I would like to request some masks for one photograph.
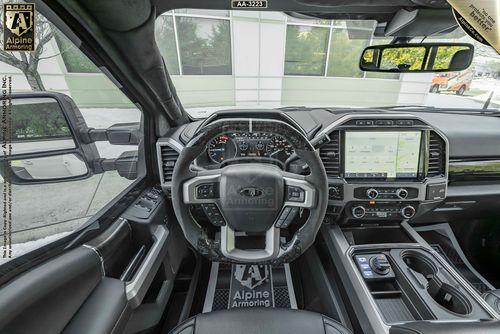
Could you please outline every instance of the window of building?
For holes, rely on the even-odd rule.
[[[178,57],[175,33],[173,18],[172,16],[161,15],[157,20],[155,26],[155,37],[158,47],[163,58],[166,64],[168,71],[170,75],[180,75],[179,65],[179,61]]]
[[[169,73],[173,75],[232,75],[231,40],[231,31],[228,11],[217,11],[190,9],[184,9],[162,15],[156,20],[155,31],[155,37],[161,53],[166,63]]]
[[[300,25],[288,25],[286,36],[285,61],[285,75],[323,76],[325,72],[327,51],[328,48],[329,28]]]
[[[369,39],[361,39],[351,38],[348,30],[339,28],[332,29],[329,55],[327,76],[344,77],[353,77],[360,78],[364,76],[364,72],[359,69],[359,56],[362,52],[369,44]]]
[[[386,39],[379,39],[372,37],[375,26],[375,21],[337,20],[330,21],[326,20],[304,20],[293,18],[288,18],[285,55],[285,75],[320,76],[337,77],[398,79],[400,74],[388,73],[374,73],[364,72],[359,69],[359,56],[366,46],[391,42]]]
[[[232,75],[230,25],[228,20],[223,20],[193,17],[176,17],[177,30],[179,45],[180,61],[183,75]]]

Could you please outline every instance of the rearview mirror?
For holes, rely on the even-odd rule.
[[[364,71],[383,72],[437,72],[460,71],[467,69],[470,65],[473,59],[474,49],[473,45],[462,43],[422,43],[420,44],[401,44],[379,45],[367,47],[363,52],[360,61],[360,69]]]

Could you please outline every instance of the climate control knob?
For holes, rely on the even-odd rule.
[[[366,211],[364,207],[362,206],[357,206],[353,208],[352,209],[352,214],[354,218],[360,219],[364,217],[366,213]]]
[[[416,211],[414,207],[410,205],[408,206],[406,206],[401,209],[401,214],[404,218],[409,219],[413,217],[415,215]]]
[[[368,197],[370,199],[375,199],[377,198],[379,194],[377,190],[373,188],[371,188],[366,191],[367,198]]]
[[[408,196],[409,195],[407,190],[403,188],[399,188],[401,189],[397,189],[396,194],[398,198],[402,199],[406,199]]]

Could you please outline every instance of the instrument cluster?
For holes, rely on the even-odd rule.
[[[283,137],[269,133],[244,133],[229,133],[219,135],[211,140],[207,146],[207,157],[212,163],[219,164],[227,160],[236,158],[255,157],[263,157],[276,159],[284,163],[294,152],[292,145]]]

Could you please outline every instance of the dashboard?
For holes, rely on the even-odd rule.
[[[269,133],[264,133],[235,132],[229,133],[221,134],[212,139],[207,146],[206,153],[209,162],[215,164],[219,164],[232,159],[241,158],[254,158],[264,157],[274,159],[284,163],[294,152],[293,148],[287,140],[280,136]]]
[[[407,220],[417,221],[421,220],[440,221],[453,214],[462,215],[469,207],[473,207],[482,187],[493,187],[480,182],[486,182],[495,175],[500,179],[500,161],[498,129],[500,122],[498,118],[457,114],[452,116],[444,114],[424,112],[397,112],[337,110],[305,109],[295,111],[266,110],[220,111],[210,118],[173,129],[157,142],[162,188],[168,193],[175,159],[199,128],[217,119],[226,118],[267,118],[287,122],[300,130],[317,150],[327,173],[329,185],[329,203],[327,214],[328,222],[373,223]],[[205,150],[196,161],[197,166],[204,168],[222,168],[228,163],[239,160],[277,161],[282,168],[295,173],[307,173],[307,168],[297,159],[292,146],[286,139],[269,132],[261,133],[234,131],[219,134],[209,141]],[[471,131],[470,126],[474,122],[479,130]],[[467,195],[471,190],[475,197],[472,201]]]

